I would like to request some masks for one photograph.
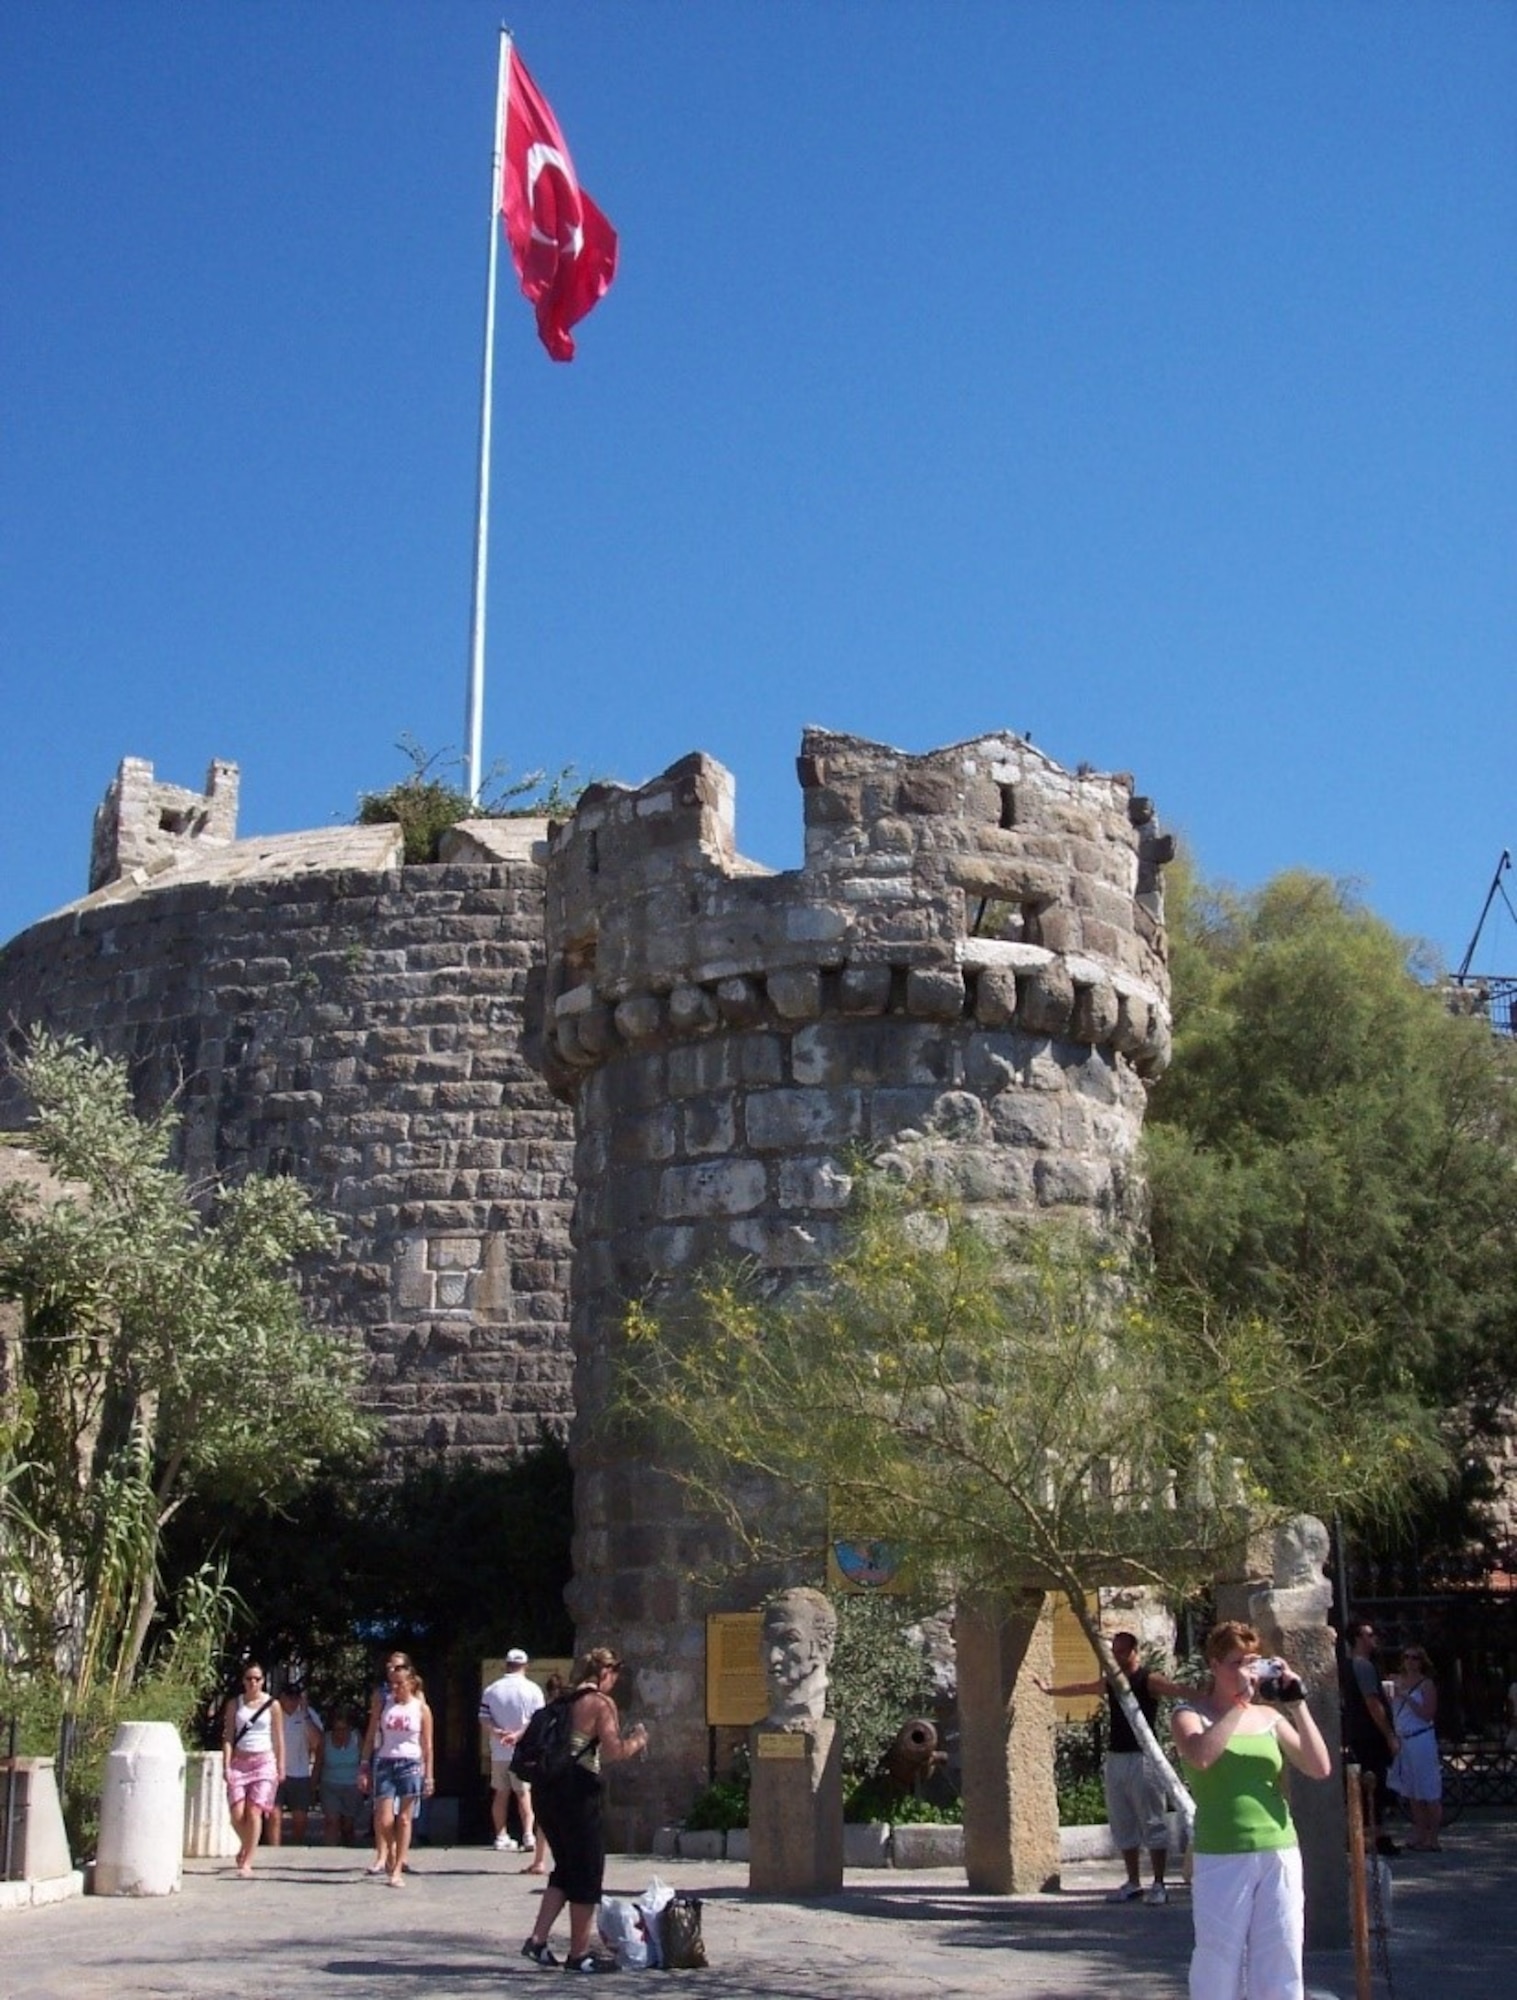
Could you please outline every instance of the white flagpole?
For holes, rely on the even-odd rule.
[[[470,629],[470,655],[465,724],[466,738],[465,786],[471,804],[478,804],[482,779],[482,742],[492,414],[493,359],[499,235],[501,230],[502,183],[511,38],[508,30],[501,28],[492,177],[478,470],[474,581]]]

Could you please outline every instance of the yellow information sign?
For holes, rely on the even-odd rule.
[[[768,1691],[761,1656],[762,1611],[709,1614],[707,1620],[706,1667],[706,1718],[708,1725],[746,1727],[763,1719],[768,1711]]]
[[[1074,1682],[1088,1682],[1101,1679],[1101,1665],[1084,1632],[1067,1603],[1059,1599],[1054,1605],[1053,1628],[1053,1684],[1062,1685]],[[1056,1707],[1060,1721],[1086,1721],[1100,1708],[1102,1696],[1058,1697]]]
[[[756,1739],[757,1755],[760,1760],[803,1760],[809,1755],[809,1738],[800,1732],[765,1731],[759,1734]]]

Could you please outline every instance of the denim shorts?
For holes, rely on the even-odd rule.
[[[373,1794],[376,1800],[388,1798],[398,1801],[421,1798],[423,1787],[423,1765],[421,1759],[401,1758],[382,1758],[376,1764],[373,1777]]]

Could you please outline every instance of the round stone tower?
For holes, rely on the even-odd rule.
[[[846,1157],[920,1134],[966,1204],[1024,1213],[1085,1208],[1119,1219],[1134,1207],[1133,1163],[1149,1080],[1164,1068],[1170,1037],[1160,872],[1172,849],[1127,776],[1066,772],[1017,736],[994,736],[915,757],[851,737],[807,731],[798,768],[805,801],[806,855],[800,871],[770,874],[736,855],[730,774],[696,754],[636,791],[597,785],[548,840],[546,1065],[576,1116],[574,1290],[576,1530],[572,1608],[582,1643],[614,1643],[636,1671],[636,1707],[657,1726],[657,1755],[617,1777],[614,1837],[634,1840],[685,1808],[706,1767],[704,1614],[757,1603],[752,1583],[711,1595],[688,1580],[714,1553],[715,1533],[647,1463],[626,1463],[596,1437],[627,1300],[714,1255],[751,1257],[779,1275],[826,1261],[848,1193]]]
[[[362,1341],[368,1354],[365,1398],[390,1446],[507,1457],[569,1422],[571,1368],[567,1320],[572,1147],[571,1121],[523,1050],[528,991],[540,981],[544,821],[481,820],[450,830],[441,864],[403,867],[398,826],[352,826],[259,839],[236,839],[237,767],[214,763],[203,794],[155,782],[151,764],[126,759],[96,818],[88,895],[0,949],[0,1022],[13,1035],[40,1023],[128,1059],[139,1101],[155,1110],[174,1096],[182,1115],[180,1164],[196,1180],[277,1171],[297,1176],[340,1228],[339,1246],[304,1274],[312,1313]]]

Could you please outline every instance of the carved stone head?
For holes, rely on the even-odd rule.
[[[768,1725],[795,1728],[823,1718],[829,1666],[837,1635],[837,1613],[827,1598],[815,1589],[801,1587],[781,1591],[764,1608],[761,1647],[769,1694]]]

